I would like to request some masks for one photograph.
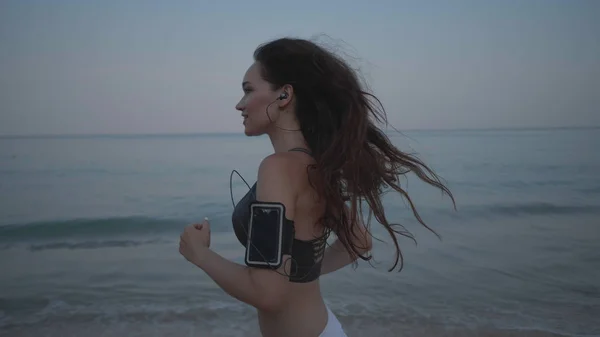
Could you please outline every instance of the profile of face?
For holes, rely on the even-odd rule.
[[[240,101],[236,105],[236,110],[241,111],[245,128],[244,131],[247,136],[256,136],[268,133],[274,121],[278,118],[280,106],[279,101],[276,101],[281,91],[272,90],[271,84],[262,78],[260,71],[260,64],[255,62],[247,70],[243,78],[242,87],[244,94]]]

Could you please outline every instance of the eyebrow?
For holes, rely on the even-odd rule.
[[[242,87],[248,84],[250,84],[250,82],[249,81],[245,81],[242,83]]]

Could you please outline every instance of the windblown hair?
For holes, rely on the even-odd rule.
[[[311,183],[317,192],[325,201],[325,210],[320,223],[334,233],[353,257],[369,260],[371,256],[362,255],[360,247],[350,237],[355,234],[354,227],[362,217],[362,203],[366,202],[369,207],[369,217],[374,214],[376,221],[383,225],[392,238],[396,249],[395,261],[391,271],[400,263],[400,271],[403,267],[403,258],[396,234],[415,239],[401,224],[390,224],[385,213],[381,198],[386,189],[390,188],[400,193],[409,203],[415,217],[424,226],[437,235],[432,229],[425,224],[408,194],[399,184],[400,176],[413,172],[423,181],[440,189],[454,199],[448,188],[442,184],[438,176],[417,157],[403,152],[394,146],[384,132],[377,127],[375,123],[387,122],[386,113],[379,99],[364,88],[353,69],[340,57],[313,42],[301,39],[281,38],[259,46],[255,51],[253,59],[261,65],[261,75],[275,90],[287,84],[293,87],[296,98],[296,113],[301,131],[317,163],[310,168]]]

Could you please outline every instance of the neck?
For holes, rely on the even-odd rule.
[[[280,129],[274,128],[273,131],[268,133],[270,139],[274,149],[275,153],[286,152],[293,148],[304,148],[308,149],[308,146],[301,131],[286,131]],[[294,128],[296,130],[299,128]]]

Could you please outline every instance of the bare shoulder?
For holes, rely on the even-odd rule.
[[[264,158],[261,162],[259,168],[259,178],[261,173],[266,173],[284,175],[289,175],[289,168],[291,167],[293,158],[292,158],[286,153],[274,153]]]
[[[296,181],[304,175],[306,174],[306,163],[301,160],[295,153],[287,152],[282,153],[274,153],[264,158],[259,167],[259,178],[273,175],[280,179],[288,179],[290,183]]]

